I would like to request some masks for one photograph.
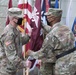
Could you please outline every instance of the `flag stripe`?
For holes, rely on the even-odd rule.
[[[31,9],[31,5],[27,3],[27,4],[24,3],[24,4],[20,4],[18,6],[20,9],[23,9],[26,10],[28,8],[28,11],[33,12],[30,10]],[[25,9],[24,8],[25,8]]]
[[[12,6],[12,0],[9,0],[8,8],[11,8]]]
[[[30,18],[32,17],[28,18],[30,17],[26,14],[24,18],[26,18],[27,21],[30,25]]]
[[[29,31],[27,32],[31,32],[32,29],[28,22],[26,22],[24,28],[25,28]]]
[[[24,4],[19,4],[18,7],[22,9],[27,8],[27,4],[23,3]]]
[[[22,9],[24,12],[24,18],[26,19],[26,23],[27,22],[25,27],[30,31],[31,27],[30,26],[30,22],[32,10],[32,6],[30,5],[32,5],[32,1],[30,0],[26,1],[28,0],[22,1],[24,0],[20,0],[18,4],[18,7]],[[28,27],[28,25],[29,25],[29,26]]]
[[[27,10],[28,14],[27,13],[23,13],[25,14],[25,17],[27,20],[26,15],[30,18],[33,17],[30,15],[32,15],[30,11],[27,9],[25,9],[24,12],[26,12]]]

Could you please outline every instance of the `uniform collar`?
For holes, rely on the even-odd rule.
[[[55,23],[51,29],[52,30],[57,27],[61,25],[60,22],[56,22],[58,23]]]
[[[61,24],[59,23],[61,22],[58,22],[54,24],[53,27],[53,28]]]

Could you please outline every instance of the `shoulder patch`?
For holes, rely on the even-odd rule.
[[[8,41],[6,42],[5,43],[6,47],[7,46],[11,44],[12,42],[13,41]]]

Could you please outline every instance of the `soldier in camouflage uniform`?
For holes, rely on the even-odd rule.
[[[17,70],[18,69],[25,68],[26,67],[26,63],[25,62],[27,61],[23,60],[22,59],[21,51],[22,49],[22,45],[26,44],[29,40],[30,39],[29,35],[26,35],[22,37],[18,29],[17,28],[18,25],[21,25],[22,21],[22,16],[23,18],[21,9],[17,8],[11,8],[8,10],[8,14],[9,16],[10,22],[4,29],[3,33],[1,34],[0,41],[0,75],[15,75]],[[30,61],[28,62],[30,65]],[[27,65],[29,67],[28,63]]]
[[[76,53],[75,49],[76,51],[75,44],[75,40],[74,36],[72,32],[66,25],[62,25],[60,22],[62,14],[62,10],[60,9],[53,8],[49,8],[48,12],[45,13],[46,16],[48,21],[50,24],[51,27],[52,25],[51,31],[47,34],[42,46],[42,48],[37,52],[32,52],[31,50],[28,52],[29,54],[30,55],[34,57],[34,58],[38,58],[42,60],[43,64],[42,65],[43,69],[41,69],[42,71],[42,75],[76,75]],[[51,72],[53,71],[54,73]]]

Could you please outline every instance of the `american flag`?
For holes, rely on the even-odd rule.
[[[31,26],[30,25],[31,19],[32,15],[31,17],[32,11],[32,0],[19,0],[18,4],[18,8],[22,9],[24,16],[24,21],[25,19],[23,27],[19,28],[22,29],[23,28],[25,33],[28,34],[30,31],[31,33]],[[30,49],[30,45],[29,44],[31,43],[26,44],[26,47],[23,48],[23,53],[25,57],[25,52],[29,49]],[[25,50],[26,48],[26,51]]]

